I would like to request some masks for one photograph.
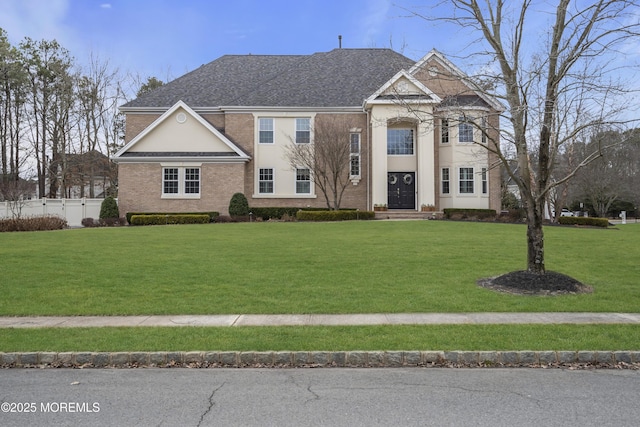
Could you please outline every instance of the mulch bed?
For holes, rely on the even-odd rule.
[[[481,279],[477,282],[479,286],[499,292],[522,295],[547,295],[551,296],[558,295],[588,293],[594,292],[592,288],[566,275],[556,272],[548,271],[543,275],[536,274],[526,271],[515,271],[496,277]]]

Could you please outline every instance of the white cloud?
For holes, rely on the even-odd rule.
[[[391,5],[390,0],[376,0],[367,2],[367,8],[362,19],[361,23],[363,38],[363,45],[367,45],[376,44],[376,39],[386,25],[388,20],[388,15]],[[387,36],[384,33],[383,36]]]
[[[61,24],[68,11],[70,2],[69,0],[49,0],[45,1],[35,0],[5,0],[0,15],[0,25],[8,34],[9,38],[13,43],[17,43],[25,37],[29,37],[36,40],[43,39],[53,39],[62,40],[70,38],[66,28]]]
[[[113,6],[109,3],[104,3],[100,5],[101,8],[106,9],[111,9],[112,7]]]

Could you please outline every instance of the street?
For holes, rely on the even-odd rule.
[[[372,369],[325,368],[321,369],[150,369],[8,369],[0,371],[1,426],[67,426],[88,425],[111,426],[321,426],[374,426],[379,425],[432,426],[571,426],[636,425],[640,416],[640,370],[494,369],[402,368]]]

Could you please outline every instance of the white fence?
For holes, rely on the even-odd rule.
[[[41,199],[28,200],[21,202],[9,202],[11,201],[0,202],[0,218],[11,218],[15,216],[15,211],[19,209],[21,217],[32,216],[56,215],[66,219],[69,226],[73,227],[80,226],[83,218],[99,218],[100,208],[104,199],[90,199],[86,198],[78,199],[52,199],[45,198]]]

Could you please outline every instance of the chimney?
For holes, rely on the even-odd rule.
[[[340,50],[342,47],[342,35],[338,35],[339,47]]]

